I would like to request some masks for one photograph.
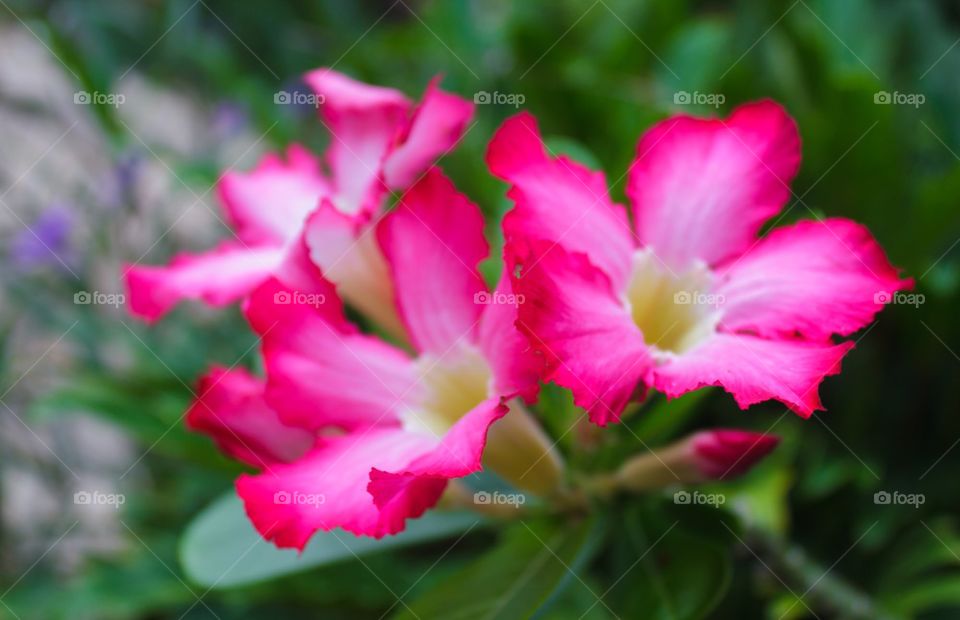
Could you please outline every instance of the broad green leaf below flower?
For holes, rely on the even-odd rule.
[[[249,522],[238,497],[232,492],[219,498],[193,520],[186,530],[180,542],[180,560],[186,575],[193,581],[207,588],[228,588],[266,580],[301,571],[392,549],[396,549],[459,535],[482,524],[485,519],[473,513],[432,511],[420,518],[411,520],[406,529],[398,535],[376,539],[356,536],[344,531],[317,532],[301,555],[292,549],[279,549],[262,539]]]

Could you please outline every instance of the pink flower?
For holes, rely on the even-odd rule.
[[[246,307],[247,318],[262,340],[267,379],[263,383],[243,373],[216,371],[203,382],[203,391],[188,415],[191,427],[209,433],[227,453],[262,470],[258,475],[242,475],[236,485],[251,520],[263,536],[282,547],[303,548],[314,531],[340,527],[358,535],[381,536],[402,530],[406,521],[435,505],[450,480],[478,472],[484,463],[508,479],[534,492],[548,494],[559,482],[560,464],[547,439],[516,397],[534,398],[538,387],[535,369],[524,365],[525,340],[514,327],[517,304],[505,277],[495,297],[490,295],[476,267],[488,254],[481,212],[436,169],[432,169],[403,196],[398,207],[379,222],[375,231],[393,282],[398,309],[416,352],[412,354],[372,335],[361,333],[344,318],[341,304],[332,289],[322,297],[295,299],[279,280],[272,278],[253,292]]]
[[[823,377],[838,372],[840,359],[854,344],[832,342],[834,333],[845,337],[869,323],[883,305],[882,296],[913,285],[899,276],[865,227],[840,218],[800,222],[757,237],[762,224],[779,213],[791,195],[789,185],[800,164],[800,142],[795,123],[777,103],[764,101],[738,107],[727,120],[674,116],[654,126],[639,141],[637,158],[628,171],[627,193],[631,203],[632,226],[624,209],[609,198],[604,177],[565,157],[548,157],[534,117],[524,113],[507,120],[490,143],[487,162],[494,174],[512,183],[508,194],[517,205],[503,220],[514,290],[525,296],[517,324],[543,359],[542,376],[572,390],[576,401],[600,425],[616,421],[629,401],[642,398],[649,385],[671,397],[706,386],[722,386],[741,407],[776,398],[805,418],[821,407],[817,391]]]
[[[317,69],[304,78],[321,98],[320,119],[331,135],[331,143],[322,161],[301,146],[292,145],[284,156],[269,154],[250,173],[226,172],[218,182],[218,196],[237,239],[204,254],[176,256],[167,267],[127,266],[125,273],[133,314],[155,321],[183,299],[197,299],[218,307],[241,299],[271,276],[293,289],[313,294],[322,288],[314,263],[335,283],[344,285],[343,296],[390,329],[398,322],[391,312],[382,309],[391,306],[391,290],[381,254],[365,233],[371,221],[380,215],[387,191],[407,188],[436,158],[455,146],[474,110],[470,102],[440,90],[433,80],[416,109],[399,91],[367,85],[327,69]]]

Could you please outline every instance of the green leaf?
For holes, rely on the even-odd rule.
[[[728,507],[741,516],[745,522],[752,526],[783,536],[787,535],[790,515],[789,510],[788,495],[793,483],[793,472],[789,469],[766,466],[761,466],[749,475],[734,483],[716,486],[716,491],[725,493],[728,500]]]
[[[32,418],[40,422],[50,422],[65,413],[80,410],[111,421],[125,428],[142,440],[151,442],[170,427],[171,421],[176,421],[186,406],[187,399],[175,390],[180,386],[169,385],[152,386],[144,379],[134,384],[99,375],[80,375],[64,386],[33,401],[29,411]]]
[[[176,617],[197,599],[166,565],[173,553],[173,541],[166,535],[152,535],[141,530],[139,536],[143,536],[142,544],[134,540],[127,541],[132,545],[124,553],[108,560],[88,558],[82,569],[67,577],[51,572],[51,567],[39,565],[5,596],[0,609],[9,610],[11,615],[0,611],[0,618],[43,618],[47,620],[113,620],[154,617]],[[162,614],[159,610],[170,610],[170,614]],[[174,608],[182,611],[173,613]]]
[[[960,574],[955,573],[931,578],[917,585],[907,588],[901,588],[882,599],[881,606],[893,613],[909,617],[916,617],[920,612],[936,608],[960,608]]]
[[[894,547],[890,551],[890,557],[895,560],[886,566],[878,583],[880,591],[897,591],[908,582],[922,577],[931,572],[960,565],[960,536],[951,521],[937,520],[926,524],[930,529],[918,528],[910,535],[905,537]]]
[[[520,522],[507,531],[501,543],[495,548],[398,611],[396,618],[431,618],[442,617],[452,620],[469,620],[475,618],[529,618],[546,608],[569,585],[586,589],[577,572],[591,559],[603,536],[603,527],[599,520],[584,520],[577,523],[551,521],[545,522]]]
[[[678,398],[672,399],[663,398],[653,406],[642,411],[632,420],[628,420],[633,432],[649,445],[659,445],[676,436],[692,418],[698,410],[698,406],[712,391],[704,389],[688,393]]]
[[[645,509],[635,506],[624,514],[625,544],[632,545],[628,557],[634,558],[626,569],[626,578],[621,579],[610,598],[622,601],[623,609],[617,609],[621,617],[640,617],[652,620],[690,620],[704,618],[721,599],[729,585],[731,576],[731,561],[727,550],[717,542],[723,537],[702,530],[696,525],[701,519],[703,510],[717,510],[698,507],[691,513],[696,519],[674,518],[671,514],[655,509]]]
[[[592,169],[597,170],[602,169],[602,166],[597,158],[587,147],[575,140],[564,136],[547,136],[544,140],[548,154],[555,157],[560,156],[565,156]]]
[[[553,383],[547,383],[542,386],[537,409],[540,414],[540,419],[549,434],[553,437],[557,437],[559,446],[570,449],[577,441],[577,433],[567,431],[586,415],[584,410],[574,404],[572,392]]]
[[[898,615],[913,617],[926,610],[943,607],[960,608],[960,574],[957,570],[959,565],[960,539],[953,523],[948,520],[936,520],[906,536],[890,550],[889,556],[892,560],[885,568],[877,586],[881,607]]]
[[[261,538],[247,519],[240,499],[231,491],[217,500],[194,519],[183,535],[180,546],[180,559],[185,572],[190,579],[206,587],[222,589],[265,580],[345,560],[449,537],[468,531],[482,522],[482,518],[472,513],[432,511],[418,519],[410,520],[402,533],[378,540],[367,537],[357,537],[345,531],[317,532],[301,555],[292,549],[279,549]]]
[[[711,19],[704,19],[682,26],[674,36],[668,46],[664,60],[665,66],[658,67],[662,82],[675,90],[699,91],[705,93],[716,93],[717,78],[722,75],[735,59],[731,58],[730,43],[732,36],[729,25],[725,20]]]

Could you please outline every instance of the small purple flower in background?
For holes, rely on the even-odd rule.
[[[214,138],[218,143],[227,140],[236,136],[247,126],[249,118],[245,107],[237,103],[228,101],[223,101],[215,109],[213,113],[212,124],[212,130]]]
[[[143,160],[142,155],[138,152],[131,150],[119,155],[102,185],[102,190],[98,192],[100,204],[104,205],[108,211],[120,208],[128,199],[133,191],[140,176]]]
[[[76,220],[73,209],[68,204],[58,203],[47,208],[27,227],[16,233],[10,247],[10,260],[18,270],[26,272],[48,267],[64,270],[69,270],[75,262],[75,249],[72,245],[70,236]]]
[[[115,169],[115,177],[118,190],[125,192],[129,191],[133,187],[137,180],[142,161],[142,157],[140,153],[133,151],[120,155],[117,161]]]

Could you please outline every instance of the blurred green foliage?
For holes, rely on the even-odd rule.
[[[30,407],[39,422],[78,409],[98,414],[127,430],[148,453],[138,466],[149,471],[149,487],[132,491],[122,519],[132,535],[126,552],[89,563],[68,576],[42,562],[21,581],[17,573],[0,575],[3,604],[22,618],[377,617],[386,612],[417,617],[496,617],[500,608],[522,617],[546,601],[545,618],[852,617],[954,617],[960,607],[960,536],[955,519],[960,427],[958,287],[960,283],[960,45],[960,12],[954,2],[903,0],[621,0],[526,2],[449,0],[282,3],[259,0],[155,0],[141,3],[8,0],[7,21],[15,14],[67,64],[88,91],[110,92],[129,67],[210,107],[227,102],[245,108],[256,133],[278,148],[294,140],[322,146],[324,133],[309,113],[273,104],[273,92],[294,85],[305,70],[324,65],[416,96],[434,74],[444,74],[444,87],[468,97],[480,91],[521,94],[556,148],[603,167],[619,200],[638,136],[653,122],[677,111],[723,115],[738,103],[768,96],[782,102],[799,121],[805,159],[789,207],[777,224],[822,215],[851,217],[866,224],[926,298],[922,306],[890,305],[858,339],[841,375],[828,380],[821,395],[829,411],[805,422],[769,403],[742,414],[725,394],[710,392],[666,404],[655,397],[624,425],[606,430],[596,453],[569,456],[585,469],[604,469],[629,453],[660,445],[696,427],[739,426],[781,434],[785,442],[769,462],[726,491],[731,499],[722,509],[681,510],[659,496],[622,503],[600,524],[515,523],[497,536],[482,527],[451,547],[453,540],[346,561],[249,587],[211,591],[187,581],[176,555],[177,539],[194,516],[229,487],[239,469],[178,423],[195,378],[209,362],[254,364],[253,343],[235,309],[200,325],[183,308],[154,329],[57,306],[48,290],[79,287],[74,283],[10,281],[7,296],[60,332],[76,319],[83,371]],[[482,104],[460,148],[442,162],[457,184],[489,214],[491,241],[508,202],[480,157],[493,130],[515,108]],[[577,415],[564,392],[550,388],[542,398],[548,426],[558,438]],[[105,106],[97,118],[118,155],[141,147]],[[210,161],[170,161],[175,173],[201,188],[211,185],[219,172]],[[879,490],[925,494],[923,506],[877,506],[872,497]],[[724,94],[719,108],[674,105],[678,91]],[[104,342],[123,347],[133,358],[121,377],[103,361]],[[925,95],[920,106],[876,104],[879,92]],[[158,263],[179,249],[160,243],[147,258]],[[551,539],[562,528],[551,555],[537,541]]]

